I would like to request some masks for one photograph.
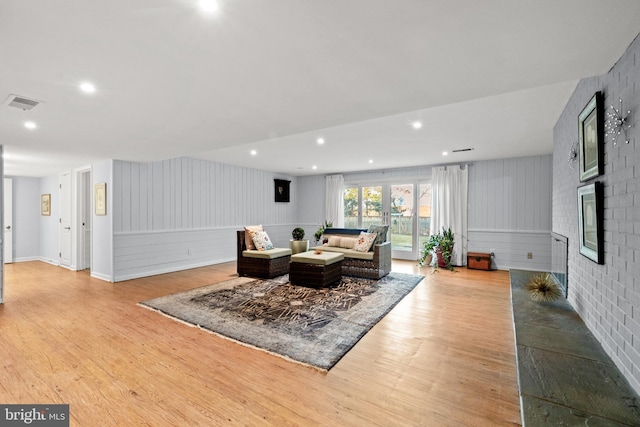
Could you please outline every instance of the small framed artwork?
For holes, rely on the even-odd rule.
[[[105,216],[107,212],[107,208],[106,203],[107,203],[106,196],[106,183],[98,183],[100,184],[95,184],[94,189],[94,199],[95,215],[100,216]]]
[[[49,194],[42,194],[41,197],[41,215],[44,216],[50,216],[51,214],[51,195]]]
[[[579,115],[579,147],[580,181],[584,181],[602,174],[603,160],[603,142],[604,138],[603,123],[603,113],[602,109],[603,101],[601,92],[596,92]]]
[[[580,253],[586,257],[599,264],[603,264],[603,257],[602,220],[603,216],[602,207],[602,198],[603,194],[602,185],[599,181],[578,188],[579,235]]]
[[[275,202],[290,202],[290,182],[292,181],[278,179],[274,179],[275,189]]]

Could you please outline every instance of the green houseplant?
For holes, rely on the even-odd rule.
[[[439,234],[431,234],[429,238],[424,244],[419,261],[419,266],[421,267],[431,265],[433,257],[433,253],[435,249],[438,245],[440,240]]]
[[[438,267],[445,267],[453,272],[453,267],[451,263],[451,259],[454,246],[454,235],[451,228],[447,228],[443,227],[440,235],[441,237],[438,245],[435,251],[438,259]]]
[[[304,240],[305,233],[304,229],[300,227],[295,227],[292,232],[292,240],[290,240],[289,245],[293,255],[294,254],[309,251],[309,240]]]
[[[319,229],[315,232],[314,236],[316,243],[317,244],[321,239],[325,229],[328,228],[333,227],[333,223],[325,220],[324,224],[321,225]]]
[[[443,227],[441,232],[432,234],[424,244],[419,262],[419,266],[429,265],[430,261],[429,257],[435,252],[437,259],[437,267],[446,268],[452,271],[454,270],[451,263],[451,259],[455,241],[454,240],[454,234],[451,229]]]
[[[300,241],[304,238],[305,233],[304,229],[300,227],[295,227],[292,232],[292,236],[293,240]]]

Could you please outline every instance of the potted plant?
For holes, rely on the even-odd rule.
[[[443,227],[441,233],[438,234],[439,241],[435,251],[438,261],[438,267],[446,268],[452,271],[454,270],[451,261],[452,254],[454,246],[454,235],[451,228],[447,228]]]
[[[295,227],[292,232],[292,240],[290,240],[290,248],[293,254],[309,251],[309,240],[303,240],[305,233],[304,229],[300,227]]]
[[[323,233],[324,235],[324,230],[327,228],[333,227],[333,223],[325,220],[324,224],[321,225],[319,229],[315,232],[314,236],[316,244],[321,240]]]
[[[419,266],[430,265],[432,260],[432,254],[436,253],[437,262],[436,267],[446,268],[452,271],[454,270],[451,264],[451,260],[454,244],[454,235],[450,228],[443,227],[441,232],[432,234],[424,244],[419,261]]]
[[[431,234],[429,238],[424,244],[423,248],[421,252],[421,256],[419,259],[419,267],[427,266],[431,265],[433,258],[433,252],[438,245],[441,237],[439,234]]]

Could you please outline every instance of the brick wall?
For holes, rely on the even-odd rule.
[[[552,212],[552,230],[569,238],[568,299],[633,387],[640,393],[640,137],[640,37],[637,37],[610,71],[603,75],[585,79],[580,82],[560,117],[554,129]],[[604,152],[604,174],[587,182],[600,181],[604,187],[604,265],[598,265],[579,253],[577,187],[586,184],[580,182],[577,161],[573,169],[569,168],[568,155],[572,144],[578,142],[578,115],[596,91],[603,92],[605,112],[613,105],[618,108],[618,100],[622,98],[624,111],[631,110],[631,123],[633,127],[628,133],[630,143],[619,140],[615,146],[609,137],[605,137]]]

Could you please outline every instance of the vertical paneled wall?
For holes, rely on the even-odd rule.
[[[298,226],[302,227],[305,231],[305,238],[310,240],[311,246],[314,246],[314,234],[325,221],[326,203],[326,197],[325,193],[326,183],[325,175],[316,175],[314,176],[305,176],[296,178],[297,206],[298,212],[297,216]]]
[[[639,145],[640,121],[640,39],[636,38],[624,54],[607,74],[582,80],[573,94],[554,128],[553,191],[553,231],[568,238],[568,299],[606,351],[635,389],[640,391],[640,293],[640,149]],[[628,144],[620,140],[615,146],[609,137],[604,145],[604,174],[587,182],[602,182],[604,189],[604,265],[599,265],[579,253],[577,188],[585,183],[579,181],[578,164],[569,165],[568,156],[571,146],[578,141],[578,115],[596,91],[603,91],[605,109],[612,105],[618,106],[618,100],[623,99],[624,110],[632,110]]]
[[[148,164],[114,161],[113,198],[114,253],[115,281],[221,262],[235,260],[236,230],[248,224],[263,224],[276,245],[288,246],[289,235],[296,219],[296,182],[290,177],[279,174],[189,158],[177,158]],[[291,180],[291,203],[275,203],[274,198],[274,178]]]
[[[290,223],[294,221],[296,212],[292,207],[296,203],[274,203],[274,178],[289,179],[293,178],[268,172],[189,158],[177,158],[146,164],[118,161],[114,161],[114,229],[115,233],[221,227],[258,223],[269,224]],[[295,182],[291,182],[291,202],[296,200]]]
[[[550,271],[551,263],[551,248],[550,239],[551,223],[552,155],[546,155],[475,162],[469,169],[468,228],[468,248],[470,252],[494,252],[493,264],[495,268],[502,269],[514,268],[532,270]]]

